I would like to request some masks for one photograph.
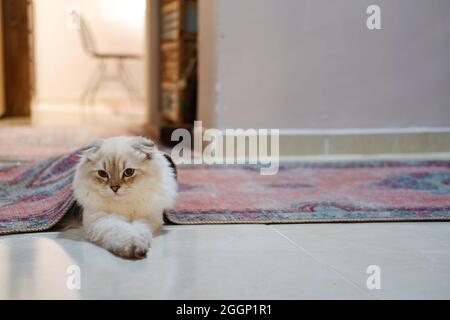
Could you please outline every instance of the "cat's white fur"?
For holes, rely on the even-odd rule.
[[[116,137],[111,139],[100,140],[85,150],[76,170],[74,181],[74,193],[76,199],[83,209],[83,230],[87,239],[103,247],[120,256],[128,258],[144,258],[151,244],[153,233],[159,229],[163,221],[162,216],[164,210],[173,206],[177,192],[177,188],[175,174],[169,162],[150,140],[140,137]],[[104,184],[99,183],[100,178],[96,176],[98,170],[103,170],[115,160],[120,167],[117,171],[123,172],[124,168],[132,168],[137,170],[133,182],[128,185],[124,184],[115,194],[106,180]]]

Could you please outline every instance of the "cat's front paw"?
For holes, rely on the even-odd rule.
[[[122,244],[113,247],[111,251],[117,255],[125,258],[132,259],[141,259],[146,257],[148,251],[150,246],[151,246],[152,234],[148,228],[145,224],[138,221],[134,221],[136,222],[131,223],[132,231]]]
[[[148,247],[145,247],[140,245],[134,244],[129,244],[131,245],[126,245],[122,247],[115,247],[111,248],[111,252],[118,256],[128,259],[142,259],[146,257],[148,251]]]
[[[144,235],[137,234],[130,237],[121,243],[118,243],[110,247],[110,251],[119,256],[124,258],[131,259],[141,259],[145,258],[149,249],[149,243],[148,239]]]
[[[92,242],[100,245],[115,254],[124,258],[133,259],[141,259],[145,257],[151,244],[152,234],[148,225],[141,221],[134,221],[130,223],[120,216],[115,214],[108,214],[100,212],[98,213],[84,216],[83,227],[86,237]]]

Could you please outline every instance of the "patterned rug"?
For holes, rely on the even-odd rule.
[[[450,161],[368,161],[360,162],[301,163],[282,165],[277,176],[262,176],[258,167],[248,166],[185,166],[178,169],[179,195],[175,208],[165,213],[166,222],[178,224],[257,223],[356,222],[383,221],[450,221]],[[18,164],[6,163],[0,164],[0,234],[41,231],[51,228],[74,206],[72,187],[73,174],[79,157],[78,152],[48,159],[41,162]]]
[[[192,166],[179,169],[179,197],[175,209],[167,212],[166,219],[172,223],[181,224],[246,223],[287,223],[397,221],[439,221],[450,220],[450,161],[367,161],[363,162],[298,163],[281,166],[278,174],[273,176],[261,176],[257,167],[218,167]]]
[[[78,152],[63,156],[51,158],[41,162],[36,163],[14,164],[16,165],[6,164],[0,165],[0,234],[41,231],[49,229],[62,219],[74,203],[72,192],[72,183],[75,166],[79,158]]]

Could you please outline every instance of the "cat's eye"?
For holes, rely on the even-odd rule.
[[[128,169],[124,170],[124,174],[123,172],[124,177],[130,177],[134,175],[135,171],[135,169],[130,168],[126,168]]]
[[[98,170],[97,173],[100,177],[104,178],[108,178],[108,173],[106,171],[102,170]]]

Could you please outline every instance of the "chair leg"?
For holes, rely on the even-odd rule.
[[[99,77],[100,69],[99,65],[97,65],[93,71],[80,97],[80,103],[83,107],[84,106],[87,104],[89,95],[92,90],[92,88],[96,82],[97,82]]]
[[[99,90],[101,84],[104,80],[106,76],[106,65],[104,61],[100,59],[100,62],[98,66],[98,75],[99,75],[96,80],[93,84],[92,89],[87,97],[87,103],[91,105],[95,105],[95,98],[97,94],[98,88]]]
[[[138,102],[140,99],[140,93],[136,86],[135,87],[134,82],[125,63],[124,59],[119,59],[118,62],[118,66],[119,76],[120,80],[128,93],[130,100],[131,103]]]

